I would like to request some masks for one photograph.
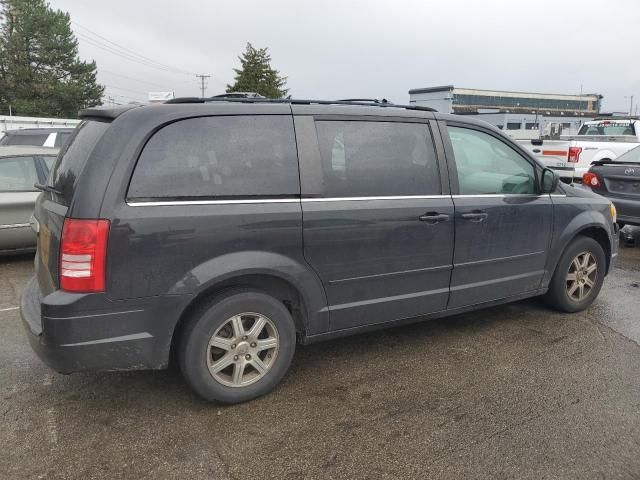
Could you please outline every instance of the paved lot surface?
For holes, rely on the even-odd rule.
[[[560,478],[565,479],[640,478],[640,247],[621,249],[621,257],[596,303],[583,314],[563,315],[548,310],[536,301],[527,301],[465,315],[297,349],[293,369],[273,395],[239,406],[225,407],[204,403],[189,391],[177,371],[59,375],[42,365],[29,348],[16,310],[11,310],[33,269],[29,257],[0,260],[0,479],[49,478],[257,479],[344,478],[398,479],[411,478]]]

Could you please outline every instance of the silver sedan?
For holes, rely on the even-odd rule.
[[[34,250],[36,243],[36,236],[30,225],[29,221],[34,209],[35,201],[40,192],[34,187],[34,183],[45,183],[46,179],[58,153],[58,149],[28,146],[0,146],[0,254],[20,253]]]

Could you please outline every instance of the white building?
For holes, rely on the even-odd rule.
[[[591,120],[600,113],[602,94],[571,95],[458,88],[451,85],[409,90],[410,104],[434,108],[440,112],[474,116],[504,130],[515,138],[532,138],[542,135],[572,134],[576,132],[584,121]]]

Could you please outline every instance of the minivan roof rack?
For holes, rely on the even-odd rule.
[[[384,99],[378,99],[358,98],[351,98],[347,99],[341,99],[337,101],[344,102],[362,102],[373,103],[378,105],[381,104],[385,104],[389,103],[387,99],[383,98]]]
[[[240,103],[257,103],[280,104],[303,105],[340,105],[363,106],[389,107],[420,111],[437,112],[434,108],[424,106],[395,104],[384,99],[380,100],[376,99],[357,99],[335,100],[297,99],[290,99],[250,98],[239,98],[217,97],[202,98],[196,97],[183,97],[167,100],[164,104],[178,104],[201,103],[219,102]]]

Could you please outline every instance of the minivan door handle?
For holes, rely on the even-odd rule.
[[[441,214],[436,212],[427,212],[427,213],[418,217],[419,220],[432,224],[443,222],[449,220],[449,215],[445,214]]]
[[[474,222],[481,222],[485,220],[488,216],[487,212],[483,212],[478,210],[474,210],[474,211],[467,213],[463,213],[460,218]]]

